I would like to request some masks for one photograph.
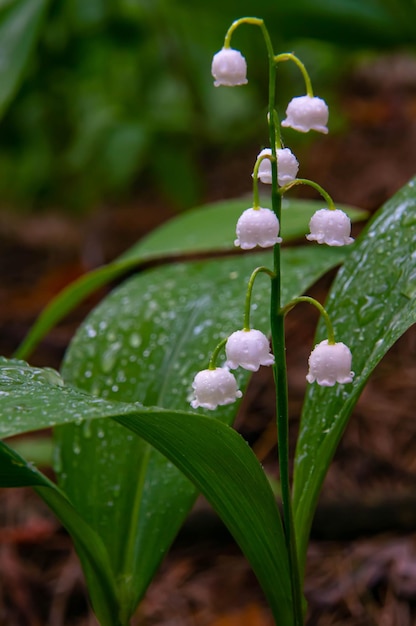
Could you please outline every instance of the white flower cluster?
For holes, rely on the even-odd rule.
[[[257,371],[262,364],[266,366],[274,364],[274,356],[270,352],[270,346],[268,338],[259,330],[253,329],[249,330],[240,330],[233,333],[229,336],[225,347],[226,355],[226,362],[224,368],[208,369],[199,372],[195,377],[192,385],[195,397],[191,404],[194,409],[200,407],[213,410],[218,406],[230,404],[243,395],[239,389],[234,375],[228,370],[240,367],[249,371]]]
[[[241,367],[249,371],[257,371],[260,367],[273,365],[275,361],[268,338],[260,331],[243,329],[230,334],[225,344],[226,360],[223,367],[210,367],[197,373],[192,384],[194,396],[190,406],[214,410],[219,406],[228,405],[242,396],[235,377],[229,370]],[[344,343],[330,343],[327,339],[315,346],[309,358],[309,371],[306,377],[309,383],[317,382],[320,386],[332,386],[336,383],[352,383],[354,374],[351,370],[352,354]],[[237,222],[235,245],[247,250],[259,246],[263,248],[272,247],[283,240],[279,237],[280,225],[277,216],[269,209],[255,206],[244,211]],[[282,122],[282,127],[289,127],[301,132],[316,131],[327,134],[328,108],[323,99],[306,95],[292,99],[286,110],[286,117]],[[352,243],[350,218],[342,211],[333,208],[317,210],[309,222],[310,231],[306,239],[333,246],[342,246]],[[216,86],[234,86],[247,84],[245,59],[238,50],[225,47],[213,57],[212,70]],[[296,180],[300,163],[288,148],[276,149],[278,185],[282,187]],[[257,178],[263,183],[272,184],[272,150],[266,147],[257,155]]]
[[[244,249],[251,249],[257,246],[264,247],[271,247],[283,240],[279,236],[280,226],[277,217],[273,217],[270,210],[258,207],[254,207],[244,212],[237,223],[237,237],[234,244]],[[286,109],[286,117],[282,122],[282,127],[288,127],[304,133],[313,130],[327,134],[328,106],[322,98],[306,95],[293,98]],[[308,240],[331,246],[340,246],[352,244],[350,218],[340,209],[323,209],[316,212],[311,219],[309,224],[310,232],[307,236]],[[235,86],[247,84],[247,64],[242,54],[237,50],[225,47],[214,55],[212,66],[212,73],[215,79],[214,86]],[[299,164],[294,154],[288,148],[276,149],[278,180],[278,184],[283,187],[297,178]],[[270,158],[263,158],[259,164],[257,176],[262,183],[272,184],[272,171]],[[257,159],[272,156],[271,148],[265,148],[257,155]]]

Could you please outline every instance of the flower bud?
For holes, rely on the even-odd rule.
[[[348,347],[343,343],[328,344],[328,340],[325,340],[316,345],[309,358],[309,372],[306,378],[309,383],[317,382],[320,386],[333,386],[336,382],[344,384],[352,382],[354,374],[351,370],[352,355]]]
[[[274,212],[269,209],[260,207],[258,208],[250,208],[243,212],[238,221],[236,229],[237,238],[233,244],[239,246],[243,249],[251,249],[257,246],[264,248],[271,247],[283,240],[278,236],[280,227],[279,221]]]
[[[200,407],[212,410],[216,409],[220,405],[226,405],[232,403],[238,398],[242,397],[242,393],[238,388],[236,379],[227,368],[216,368],[203,370],[197,373],[192,384],[194,391],[195,399],[190,403],[194,409]]]
[[[211,72],[215,79],[214,86],[237,86],[245,84],[248,82],[246,77],[247,67],[246,61],[242,54],[237,50],[230,48],[223,48],[215,54],[212,61]]]
[[[329,114],[327,105],[323,99],[306,95],[293,98],[286,109],[286,119],[282,121],[282,127],[290,127],[298,131],[306,133],[310,130],[314,130],[326,134],[328,133],[327,123]]]
[[[342,246],[351,244],[355,240],[350,236],[351,230],[351,223],[350,219],[346,213],[339,209],[319,209],[312,217],[309,223],[310,234],[305,237],[310,241],[316,241],[320,244],[324,243],[330,246]]]
[[[259,330],[252,329],[250,330],[240,330],[232,333],[228,339],[225,347],[227,359],[226,365],[232,369],[235,369],[240,366],[245,369],[251,371],[257,371],[261,365],[269,366],[274,363],[274,356],[270,352],[270,346],[268,338]]]
[[[283,186],[296,178],[299,168],[299,164],[294,154],[287,148],[286,148],[276,150],[278,174],[278,185]],[[272,184],[271,159],[265,158],[260,163],[258,171],[258,177],[262,183],[268,184]],[[257,159],[264,155],[271,155],[272,153],[270,148],[265,148],[257,155]]]

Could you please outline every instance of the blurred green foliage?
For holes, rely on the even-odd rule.
[[[320,58],[317,69],[334,77],[341,61],[338,45],[352,49],[413,44],[416,7],[414,0],[293,0],[289,3],[269,0],[213,0],[209,3],[187,0],[0,0],[0,111],[4,113],[0,126],[0,201],[31,208],[54,204],[83,211],[103,200],[121,200],[140,184],[157,184],[179,207],[197,204],[201,191],[201,176],[197,165],[202,150],[229,143],[235,149],[258,131],[258,114],[265,106],[267,64],[258,62],[262,41],[249,27],[240,29],[233,38],[233,46],[243,49],[249,65],[249,86],[240,90],[217,90],[212,87],[210,64],[213,53],[221,47],[226,29],[235,18],[248,14],[264,17],[278,51],[293,47],[295,39],[304,38],[326,42],[325,46],[310,48]]]

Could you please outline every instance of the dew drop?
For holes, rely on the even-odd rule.
[[[135,332],[131,334],[129,340],[130,346],[133,348],[138,348],[141,344],[142,341],[140,335],[137,333]]]
[[[121,345],[118,341],[109,346],[102,356],[101,364],[102,370],[106,373],[108,373],[114,368]]]
[[[89,438],[90,438],[92,433],[91,430],[91,421],[92,420],[88,419],[83,423],[82,428],[83,436],[88,439]]]

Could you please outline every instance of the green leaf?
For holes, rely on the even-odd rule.
[[[62,291],[42,312],[31,330],[15,353],[14,357],[27,359],[36,346],[49,331],[55,325],[89,295],[96,290],[144,263],[189,254],[226,251],[234,248],[233,243],[236,222],[242,211],[248,207],[249,200],[234,200],[225,202],[217,203],[187,212],[169,221],[154,231],[125,253],[116,261],[84,275]],[[284,219],[283,234],[286,242],[301,237],[307,230],[307,225],[313,212],[323,204],[310,201],[295,200],[283,203]],[[349,207],[343,207],[353,220],[364,219],[367,214],[363,211]],[[267,200],[262,200],[263,206],[267,206]]]
[[[197,371],[206,367],[211,352],[220,339],[242,325],[246,284],[255,266],[271,264],[272,252],[230,257],[226,259],[186,263],[156,268],[129,279],[98,306],[78,332],[67,354],[64,369],[65,378],[77,386],[105,398],[141,402],[146,405],[184,410],[188,409],[192,380]],[[58,431],[61,484],[64,490],[103,540],[109,551],[116,577],[123,587],[123,604],[131,613],[143,594],[159,563],[175,536],[196,496],[195,488],[156,451],[115,424],[108,422],[93,422],[78,426],[70,426]],[[346,250],[312,246],[282,250],[283,303],[301,293],[325,271],[343,260]],[[268,332],[269,278],[261,274],[254,289],[252,321],[254,327]],[[215,417],[228,423],[233,422],[237,404],[217,409]],[[240,371],[237,376],[242,389],[247,384],[248,372]]]
[[[0,402],[1,422],[7,432],[20,432],[32,429],[37,420],[37,427],[79,420],[84,413],[91,419],[97,418],[97,407],[101,406],[103,415],[111,416],[156,447],[191,479],[204,494],[224,520],[253,566],[272,608],[277,623],[292,624],[290,581],[282,526],[277,506],[264,472],[251,450],[235,431],[211,418],[202,415],[102,401],[79,391],[51,382],[52,372],[28,367],[24,362],[0,359]],[[0,486],[33,486],[62,521],[74,538],[95,600],[94,606],[103,626],[128,623],[129,608],[124,605],[123,581],[118,580],[118,589],[114,591],[114,578],[109,568],[108,554],[103,543],[57,487],[4,444],[0,444]],[[138,478],[134,473],[134,459],[130,459],[132,464],[127,478],[134,483]],[[92,481],[85,480],[82,487],[88,492]],[[122,529],[114,525],[113,534],[122,534]],[[16,426],[16,414],[20,422]],[[95,469],[91,463],[90,473]]]
[[[364,386],[375,367],[393,344],[416,320],[416,179],[414,179],[381,208],[363,233],[338,274],[330,293],[327,308],[333,322],[337,341],[342,341],[350,347],[353,357],[354,382],[348,385],[327,388],[311,385],[308,390],[302,418],[295,461],[294,494],[295,520],[301,561],[304,561],[311,522],[322,483],[338,443],[355,404]],[[316,341],[322,340],[326,335],[321,325]]]
[[[235,229],[236,223],[242,212],[252,205],[252,198],[232,200],[214,203],[201,208],[191,210],[168,222],[151,233],[120,257],[129,259],[134,258],[139,260],[165,257],[167,255],[179,255],[206,252],[234,250]],[[322,207],[322,201],[292,200],[284,199],[282,205],[282,234],[285,243],[304,237],[308,229],[308,223],[314,212]],[[366,211],[344,205],[340,206],[350,217],[353,221],[364,220],[367,215]],[[263,207],[271,208],[270,199],[263,197],[261,203]]]
[[[118,623],[119,606],[114,578],[111,569],[107,552],[100,538],[85,522],[61,491],[53,483],[4,443],[0,441],[0,487],[11,487],[32,486],[61,521],[73,538],[77,551],[89,576],[91,583],[90,592],[95,610],[102,626],[113,626]],[[17,368],[13,367],[7,367],[9,381],[5,384],[8,391],[4,391],[4,383],[0,385],[2,389],[1,393],[0,404],[2,408],[2,420],[8,411],[10,404],[8,399],[11,389],[15,389],[16,383],[10,383],[10,371]],[[17,394],[32,400],[30,383],[29,390],[22,391],[22,383],[18,381]],[[29,368],[22,364],[28,373]],[[61,395],[63,388],[58,388]],[[32,422],[29,418],[29,429]],[[4,403],[9,406],[3,407]]]
[[[179,468],[200,490],[222,518],[251,564],[261,584],[274,615],[276,624],[293,625],[289,567],[280,516],[271,488],[260,465],[242,438],[230,428],[210,418],[198,416],[198,420],[193,416],[179,417],[172,414],[168,421],[153,415],[142,419],[125,416],[116,419],[154,446]]]
[[[0,66],[0,116],[3,114],[18,86],[30,55],[36,42],[40,27],[50,0],[3,0],[0,4],[0,44],[2,59]]]

